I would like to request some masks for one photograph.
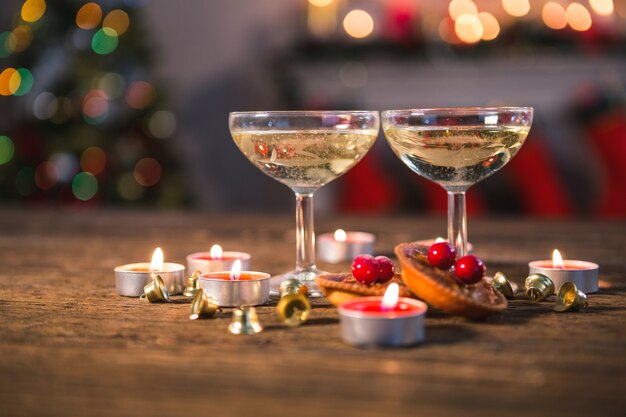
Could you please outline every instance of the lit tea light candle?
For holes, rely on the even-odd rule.
[[[189,271],[194,271],[198,270],[205,273],[230,270],[236,260],[240,260],[243,269],[249,269],[249,267],[251,256],[249,253],[233,251],[223,251],[221,246],[216,244],[211,247],[209,252],[199,252],[193,253],[187,256],[187,267]]]
[[[566,282],[571,282],[575,284],[578,289],[585,293],[592,293],[598,291],[598,274],[599,266],[595,263],[577,260],[563,260],[559,251],[556,248],[553,252],[552,260],[542,260],[534,261],[529,263],[529,274],[539,273],[547,276],[553,281],[556,291]]]
[[[427,305],[421,301],[409,298],[399,297],[399,286],[395,283],[391,283],[383,297],[366,297],[346,302],[338,307],[338,311],[340,318],[340,327],[343,340],[347,343],[360,346],[407,346],[423,342],[425,338],[424,323],[427,310]]]
[[[337,229],[333,234],[329,233],[318,235],[317,242],[318,255],[321,260],[330,263],[337,263],[350,261],[358,255],[367,254],[373,254],[373,249],[376,238],[373,234],[362,232],[347,232],[341,229]]]
[[[174,295],[182,292],[184,288],[184,278],[185,266],[176,263],[164,262],[164,255],[161,248],[156,248],[153,254],[151,262],[133,263],[115,267],[116,289],[119,295],[130,297],[138,297],[142,295],[144,291],[144,286],[148,285],[158,274],[162,279],[170,294]]]
[[[442,242],[446,242],[448,240],[441,237],[438,237],[434,239],[427,239],[416,241],[415,243],[423,245],[429,247],[436,243]],[[474,248],[472,243],[468,242],[467,243],[467,252],[468,254],[472,253]]]
[[[269,299],[270,280],[270,275],[266,273],[253,271],[242,271],[242,261],[238,259],[233,262],[232,270],[228,271],[218,271],[201,274],[198,278],[198,286],[222,307],[237,307],[243,305],[258,305],[265,304]]]

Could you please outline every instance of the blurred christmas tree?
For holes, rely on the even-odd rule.
[[[146,34],[140,24],[138,9],[144,4],[142,0],[106,0],[88,3],[68,0],[28,0],[15,6],[12,30],[0,32],[0,96],[0,110],[3,116],[0,121],[0,199],[59,204],[64,206],[128,203],[170,207],[185,204],[187,200],[172,145],[167,141],[176,131],[176,117],[165,109],[164,96],[151,71],[152,60]]]

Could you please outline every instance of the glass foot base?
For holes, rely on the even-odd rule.
[[[308,290],[308,297],[315,298],[324,297],[314,280],[315,277],[320,274],[326,273],[327,272],[316,269],[314,270],[298,271],[294,270],[289,272],[274,276],[270,278],[270,295],[275,296],[279,295],[280,284],[285,280],[293,278],[297,279],[307,286]]]

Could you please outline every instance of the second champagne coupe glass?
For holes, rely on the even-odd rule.
[[[379,130],[379,114],[375,111],[282,111],[278,112],[232,112],[229,117],[229,127],[234,140],[239,149],[253,164],[267,175],[291,188],[296,196],[296,269],[271,278],[271,292],[276,295],[281,282],[290,278],[295,278],[305,283],[311,296],[322,296],[313,279],[320,273],[315,264],[315,240],[313,214],[313,195],[316,190],[349,170],[367,153],[375,141]]]
[[[498,108],[449,108],[398,110],[383,111],[382,116],[383,128],[387,139],[396,155],[414,172],[442,186],[448,192],[448,241],[455,245],[458,256],[465,256],[467,245],[467,223],[465,203],[465,194],[468,188],[502,168],[521,148],[530,130],[534,109],[527,107],[500,107]]]

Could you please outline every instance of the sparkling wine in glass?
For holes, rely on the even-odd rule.
[[[383,111],[382,116],[383,128],[387,139],[396,155],[414,172],[442,186],[448,192],[448,241],[454,243],[458,256],[466,255],[467,239],[467,222],[465,204],[465,193],[469,187],[498,171],[514,157],[523,144],[530,130],[534,109],[526,107],[502,107],[500,108],[452,108],[397,110]]]
[[[261,171],[292,189],[296,197],[296,269],[271,278],[271,292],[276,295],[281,282],[290,278],[295,278],[305,283],[311,296],[322,296],[313,280],[321,272],[315,265],[315,239],[313,213],[313,195],[316,190],[348,171],[366,154],[375,142],[379,129],[379,116],[377,111],[283,111],[279,112],[232,112],[229,117],[229,127],[235,143],[243,154]]]

